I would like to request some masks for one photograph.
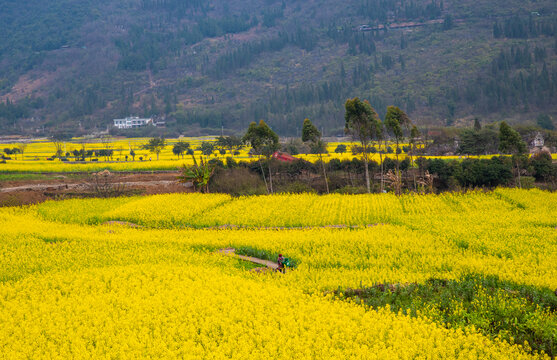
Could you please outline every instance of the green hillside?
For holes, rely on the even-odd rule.
[[[487,121],[506,119],[515,123],[532,121],[540,114],[557,115],[557,2],[550,0],[527,1],[511,0],[358,0],[337,1],[285,0],[190,0],[31,0],[24,2],[9,0],[3,2],[0,16],[0,134],[15,133],[43,134],[62,129],[84,133],[106,128],[115,117],[133,115],[166,118],[168,132],[193,134],[221,129],[244,129],[250,121],[264,118],[282,135],[296,135],[304,118],[310,117],[329,135],[341,133],[343,126],[343,103],[349,97],[358,96],[368,99],[382,116],[387,105],[395,104],[406,110],[418,125],[466,124],[476,117]]]

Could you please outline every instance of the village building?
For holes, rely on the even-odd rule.
[[[279,151],[277,151],[271,156],[275,159],[281,162],[293,162],[297,160],[299,160],[287,153]]]
[[[552,150],[555,151],[555,149],[550,149],[546,146],[545,145],[545,141],[542,133],[538,132],[535,137],[530,143],[530,154],[534,155],[543,152],[550,154],[551,154]]]
[[[540,148],[544,146],[544,138],[540,131],[536,135],[536,136],[531,143],[531,146],[535,148]]]
[[[127,117],[123,119],[114,119],[114,127],[117,127],[119,129],[125,129],[138,128],[143,127],[149,125],[155,126],[155,125],[152,118]]]

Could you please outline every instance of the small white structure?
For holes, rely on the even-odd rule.
[[[114,119],[114,127],[116,127],[119,129],[127,129],[143,127],[149,125],[155,126],[153,125],[155,125],[152,119],[152,118],[127,117],[126,117],[125,119]]]
[[[539,131],[536,136],[532,142],[533,143],[531,143],[533,147],[542,148],[544,145],[544,140],[543,136]]]

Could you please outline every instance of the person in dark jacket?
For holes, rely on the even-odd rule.
[[[278,268],[277,270],[283,273],[285,273],[285,267],[284,262],[285,258],[281,255],[283,254],[279,254],[278,256],[277,265],[278,263]]]

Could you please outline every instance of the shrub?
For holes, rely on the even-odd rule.
[[[218,169],[217,170],[211,179],[210,183],[210,187],[213,192],[226,193],[237,196],[248,195],[261,195],[266,194],[265,185],[260,175],[256,174],[247,168],[239,167],[238,168]]]
[[[524,176],[522,177],[521,178],[521,182],[522,188],[526,189],[530,189],[534,188],[535,184],[535,178],[533,177],[528,176]]]
[[[530,160],[530,165],[533,167],[535,179],[539,181],[549,178],[554,170],[553,168],[552,159],[550,154],[546,152],[540,152],[532,156]]]
[[[238,164],[236,160],[235,160],[231,157],[227,157],[226,160],[226,167],[229,168],[234,168],[238,167]]]

